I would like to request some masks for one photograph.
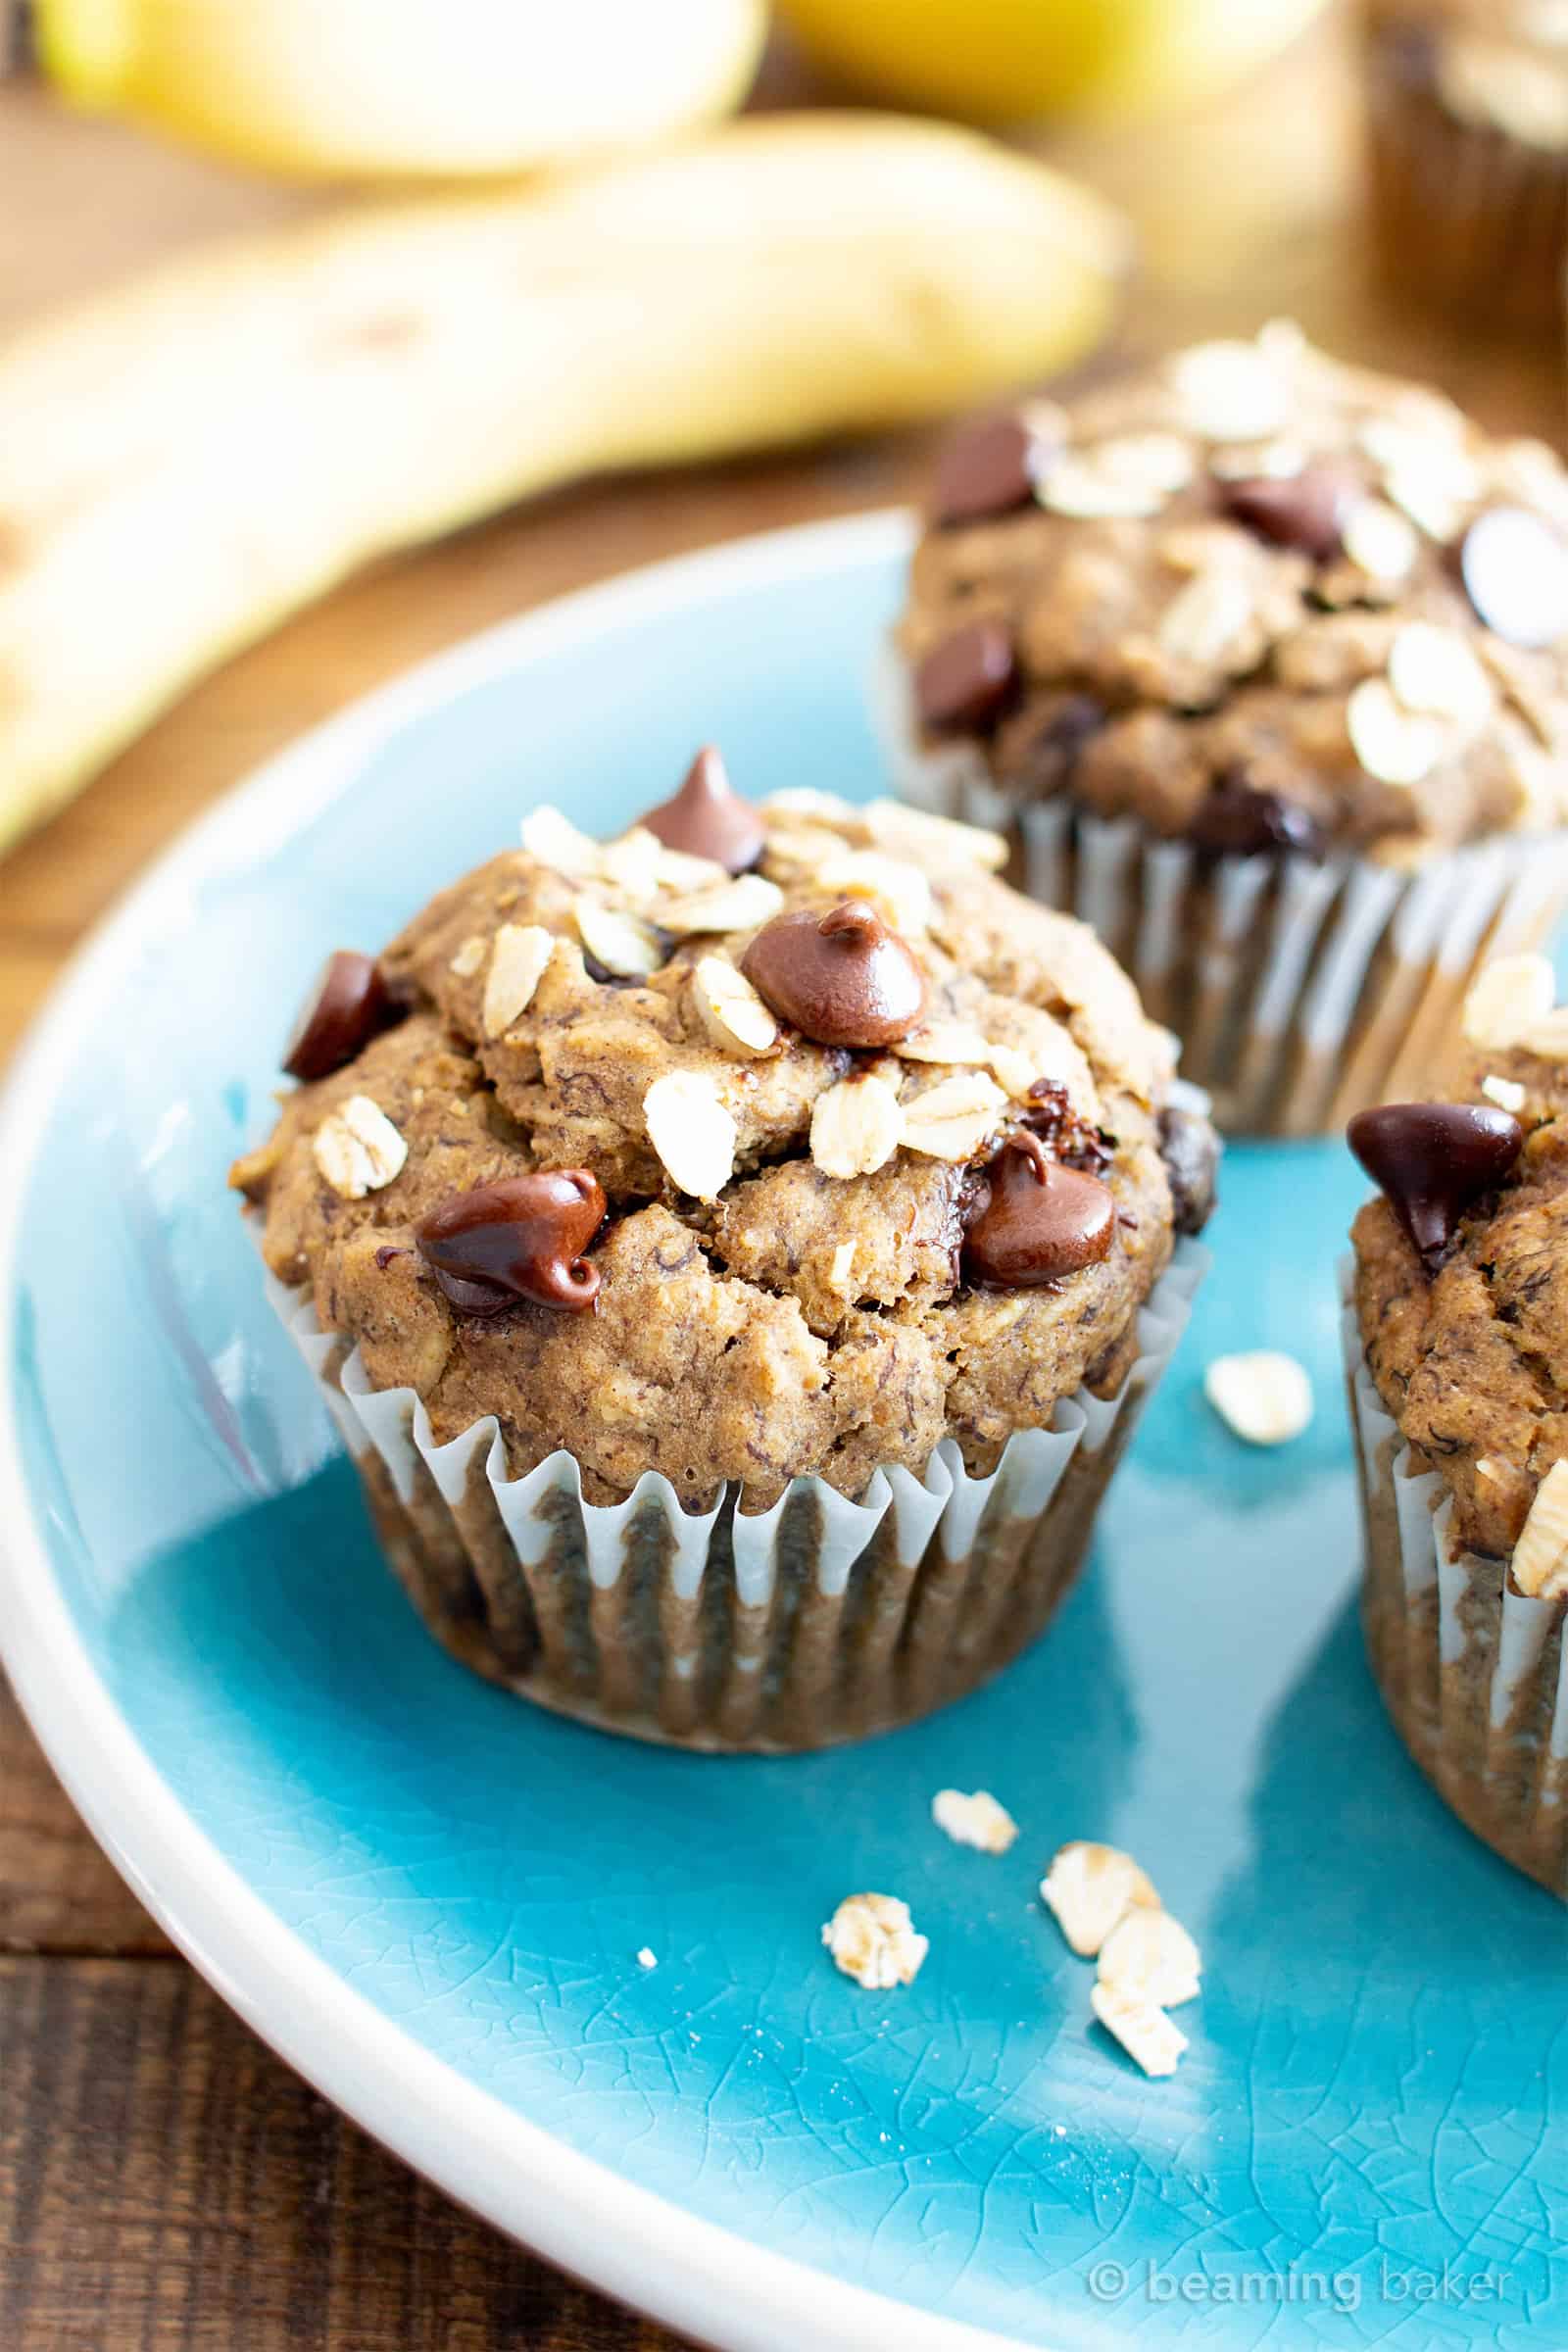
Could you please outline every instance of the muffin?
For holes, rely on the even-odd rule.
[[[1561,0],[1366,0],[1364,19],[1368,160],[1373,227],[1385,275],[1494,329],[1500,325],[1559,341],[1568,241],[1568,9]]]
[[[1568,1009],[1553,1009],[1552,968],[1541,957],[1504,958],[1483,975],[1464,1007],[1461,1066],[1440,1100],[1365,1110],[1350,1124],[1350,1144],[1381,1191],[1356,1217],[1347,1287],[1346,1347],[1367,1531],[1363,1612],[1371,1662],[1390,1713],[1412,1755],[1463,1821],[1506,1859],[1568,1900],[1568,1677],[1564,1671],[1563,1621],[1568,1590]]]
[[[1467,976],[1488,955],[1537,946],[1568,899],[1568,474],[1542,444],[1489,440],[1439,393],[1337,365],[1277,324],[1250,341],[1201,345],[1086,398],[1071,412],[1036,406],[966,428],[941,461],[890,668],[891,730],[906,790],[929,807],[1005,828],[1025,887],[1090,921],[1133,974],[1150,1014],[1180,1033],[1185,1073],[1213,1095],[1220,1124],[1254,1133],[1326,1133],[1362,1104],[1423,1093],[1433,1052],[1450,1032]]]
[[[281,1309],[337,1412],[392,1563],[427,1625],[466,1663],[543,1704],[588,1721],[696,1747],[811,1747],[899,1724],[971,1689],[1036,1635],[1073,1578],[1102,1491],[1184,1322],[1204,1254],[1191,1241],[1211,1203],[1216,1144],[1201,1111],[1173,1098],[1169,1043],[1093,935],[998,881],[999,841],[883,801],[860,809],[811,791],[748,805],[708,751],[671,800],[603,846],[546,808],[527,817],[522,843],[443,891],[379,956],[335,955],[286,1054],[298,1080],[270,1140],[236,1165]]]

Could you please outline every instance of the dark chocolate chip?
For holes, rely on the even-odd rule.
[[[730,787],[722,759],[714,746],[702,747],[674,797],[645,813],[638,822],[669,849],[715,861],[734,874],[755,866],[764,847],[765,831],[756,809]]]
[[[742,957],[741,968],[776,1016],[823,1046],[867,1049],[896,1043],[919,1024],[927,1001],[923,973],[910,948],[864,901],[850,901],[819,916],[807,909],[778,915],[756,934]]]
[[[1052,1161],[1038,1137],[1026,1131],[1007,1141],[989,1164],[976,1194],[964,1243],[963,1269],[968,1279],[998,1288],[1041,1287],[1102,1259],[1109,1253],[1116,1223],[1115,1198],[1101,1178]]]
[[[1389,1200],[1429,1273],[1436,1272],[1454,1237],[1462,1214],[1473,1202],[1499,1185],[1515,1164],[1524,1142],[1524,1130],[1514,1116],[1493,1106],[1431,1102],[1391,1104],[1362,1111],[1349,1121],[1348,1136],[1353,1153]]]
[[[1009,727],[999,766],[1037,797],[1049,798],[1071,787],[1084,748],[1105,724],[1107,713],[1103,706],[1088,695],[1064,696],[1037,718],[1026,710]]]
[[[938,460],[931,502],[934,519],[941,524],[956,524],[1004,514],[1030,503],[1049,445],[1017,415],[1001,415],[965,423],[949,439]]]
[[[1190,837],[1198,848],[1216,855],[1246,858],[1289,850],[1313,858],[1322,858],[1327,843],[1322,827],[1308,809],[1277,793],[1250,787],[1243,776],[1232,771],[1214,779],[1190,827]]]
[[[1470,524],[1459,549],[1459,568],[1469,600],[1482,622],[1496,635],[1521,648],[1543,648],[1568,635],[1568,542],[1540,516],[1524,508],[1502,506],[1487,510]]]
[[[917,664],[914,680],[916,706],[921,722],[932,728],[984,728],[996,719],[1007,703],[1016,681],[1016,662],[1010,631],[1001,620],[987,619],[964,624],[936,645]]]
[[[1158,1114],[1158,1145],[1171,1190],[1174,1230],[1181,1235],[1198,1235],[1203,1228],[1216,1205],[1220,1141],[1208,1118],[1198,1111],[1169,1104]]]
[[[1268,543],[1300,551],[1319,564],[1328,561],[1340,551],[1342,526],[1354,488],[1345,470],[1330,464],[1308,466],[1293,477],[1250,476],[1221,484],[1222,501],[1228,514]]]
[[[374,1036],[399,1016],[375,959],[356,951],[337,951],[328,958],[313,995],[303,1008],[284,1053],[282,1066],[286,1073],[305,1083],[324,1078],[353,1059]]]
[[[519,1299],[565,1311],[584,1311],[595,1306],[601,1275],[583,1256],[604,1221],[607,1200],[592,1173],[581,1168],[543,1170],[483,1185],[450,1197],[427,1215],[415,1234],[418,1249],[447,1298],[463,1313],[481,1316],[498,1314]]]

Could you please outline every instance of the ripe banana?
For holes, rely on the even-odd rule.
[[[1119,221],[1096,200],[1041,166],[948,125],[826,114],[748,119],[674,149],[530,192],[352,213],[309,228],[219,247],[24,338],[0,358],[0,846],[53,807],[195,675],[366,561],[583,472],[686,460],[940,414],[1051,371],[1085,352],[1104,330],[1126,253]]]
[[[464,177],[552,167],[652,142],[723,115],[740,102],[755,73],[765,27],[763,0],[33,0],[39,51],[59,88],[80,106],[118,113],[223,156],[293,174]]]

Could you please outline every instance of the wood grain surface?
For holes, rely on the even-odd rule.
[[[0,2347],[10,2352],[668,2352],[675,2339],[566,2281],[419,2182],[297,2081],[189,1973],[91,1843],[0,1685]],[[909,497],[929,456],[930,436],[910,433],[867,446],[583,487],[555,496],[354,582],[209,679],[111,767],[72,808],[0,865],[0,1054],[11,1049],[75,942],[187,819],[272,750],[412,662],[491,621],[631,565],[758,529]],[[1439,378],[1494,425],[1562,437],[1564,375],[1556,348],[1497,348],[1412,312],[1366,277],[1356,177],[1353,70],[1343,27],[1332,19],[1236,97],[1152,130],[1056,138],[1049,151],[1125,205],[1140,226],[1146,263],[1113,359],[1289,312],[1331,349]],[[0,330],[195,238],[297,212],[307,201],[60,113],[33,87],[0,84]],[[801,95],[787,60],[769,69],[768,101]]]

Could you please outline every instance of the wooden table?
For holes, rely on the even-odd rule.
[[[588,2352],[671,2346],[673,2338],[583,2290],[455,2208],[347,2124],[272,2057],[185,1968],[90,1842],[0,1685],[0,2344],[9,2352],[483,2352],[488,2346]],[[906,498],[919,480],[930,437],[906,434],[875,445],[570,490],[356,581],[220,672],[182,702],[54,823],[0,865],[0,1051],[10,1051],[67,955],[134,874],[197,810],[283,742],[409,663],[492,620],[632,564],[756,529]],[[1129,353],[1290,312],[1331,348],[1439,377],[1493,424],[1558,437],[1564,394],[1556,350],[1494,352],[1404,311],[1363,278],[1355,197],[1353,82],[1341,29],[1331,23],[1224,105],[1147,133],[1062,138],[1053,150],[1124,204],[1143,229],[1147,272],[1121,340]],[[0,326],[197,235],[285,213],[304,202],[54,112],[35,89],[0,88]],[[769,96],[795,96],[788,65],[770,71]]]

